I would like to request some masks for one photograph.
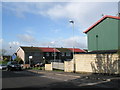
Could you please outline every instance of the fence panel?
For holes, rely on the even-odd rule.
[[[64,70],[64,63],[58,62],[52,62],[52,67],[53,69],[57,69]]]

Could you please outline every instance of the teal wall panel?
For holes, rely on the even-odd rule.
[[[118,22],[118,47],[120,50],[120,19]]]
[[[118,35],[120,32],[118,32],[118,28],[119,24],[118,26],[118,21],[120,21],[120,20],[109,18],[107,18],[104,20],[87,33],[88,37],[88,49],[89,51],[100,50],[113,50],[118,49],[118,47],[120,44],[118,41],[119,41],[118,38],[120,38],[120,36]]]

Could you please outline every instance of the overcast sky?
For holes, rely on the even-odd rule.
[[[53,46],[60,47],[72,47],[73,45],[78,48],[87,48],[87,36],[83,32],[98,20],[102,17],[102,14],[115,16],[118,12],[118,2],[112,2],[112,0],[110,0],[110,2],[83,2],[57,2],[51,1],[53,2],[48,2],[48,0],[45,2],[17,2],[11,1],[13,2],[7,2],[7,0],[6,1],[1,3],[2,8],[0,11],[2,18],[0,19],[2,19],[0,23],[2,27],[2,34],[0,37],[0,43],[2,43],[3,47],[3,48],[8,50],[8,53],[13,52],[20,46],[40,46],[44,47],[48,46],[53,47]],[[72,24],[69,23],[69,20],[73,20],[75,24],[74,27],[74,39],[73,37]],[[10,46],[12,47],[10,51]]]

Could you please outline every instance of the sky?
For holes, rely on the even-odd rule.
[[[96,22],[101,18],[102,18],[102,14],[116,16],[118,12],[118,2],[113,2],[114,0],[110,2],[94,2],[96,1],[88,2],[57,2],[53,1],[49,2],[48,0],[45,2],[33,2],[26,1],[20,2],[10,1],[12,2],[6,0],[6,2],[1,2],[0,5],[1,9],[0,10],[1,15],[0,13],[1,20],[0,24],[2,28],[1,29],[0,34],[1,32],[0,39],[0,44],[2,44],[1,48],[5,49],[7,50],[7,54],[11,54],[15,52],[19,46],[26,46],[49,47],[74,47],[83,49],[87,49],[87,35],[82,32],[84,31]],[[74,23],[74,36],[73,33],[73,24],[68,21],[73,19]]]

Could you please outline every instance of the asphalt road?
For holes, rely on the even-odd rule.
[[[88,78],[83,77],[79,77],[75,76],[58,74],[41,73],[37,74],[29,71],[2,71],[2,89],[4,90],[8,89],[12,89],[16,90],[19,89],[38,90],[50,88],[119,88],[120,79],[114,79],[109,81],[109,78],[108,81],[94,80],[92,78],[86,77]]]

